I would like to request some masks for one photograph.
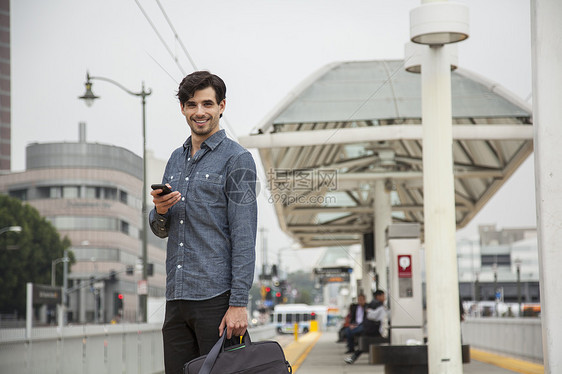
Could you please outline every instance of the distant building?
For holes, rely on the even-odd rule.
[[[76,290],[69,294],[69,307],[68,320],[75,323],[96,322],[109,322],[118,315],[124,320],[136,322],[138,311],[137,283],[141,278],[141,232],[142,158],[121,147],[95,143],[87,143],[85,137],[85,124],[81,124],[79,142],[31,144],[26,148],[26,171],[6,174],[0,180],[0,193],[8,194],[32,205],[55,226],[61,235],[69,238],[77,261],[69,275],[69,288]],[[148,278],[148,297],[163,297],[165,293],[165,241],[148,234],[148,262],[153,264],[153,275]],[[62,272],[62,265],[57,265],[56,272]],[[132,275],[127,274],[127,267],[134,270]],[[151,200],[147,200],[149,210],[152,205]]]
[[[9,171],[11,168],[11,74],[11,66],[10,23],[10,0],[0,0],[0,171]]]
[[[517,271],[519,267],[519,277],[522,303],[536,303],[540,301],[539,282],[538,246],[536,228],[510,228],[499,230],[493,225],[484,225],[479,227],[479,241],[463,240],[457,241],[457,249],[460,291],[463,300],[494,301],[498,291],[504,302],[514,303],[518,301],[517,286]]]

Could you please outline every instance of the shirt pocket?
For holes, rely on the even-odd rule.
[[[165,176],[165,183],[168,183],[172,187],[172,191],[177,191],[178,189],[179,183],[181,176],[181,172],[176,172]]]
[[[223,185],[224,179],[223,175],[211,172],[202,171],[196,173],[194,180],[193,193],[193,199],[200,202],[211,203],[217,202],[224,193]]]

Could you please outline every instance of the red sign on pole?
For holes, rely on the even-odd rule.
[[[411,255],[399,255],[397,256],[398,260],[398,277],[401,278],[412,278],[412,266]]]

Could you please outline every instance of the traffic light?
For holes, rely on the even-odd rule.
[[[114,315],[117,315],[122,316],[123,310],[123,303],[124,297],[122,293],[114,292]]]
[[[271,287],[266,287],[265,289],[266,293],[265,300],[272,300],[272,296]]]
[[[276,297],[276,304],[280,304],[283,303],[283,296],[281,291],[277,291],[275,295]]]

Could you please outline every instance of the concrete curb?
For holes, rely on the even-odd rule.
[[[470,351],[470,357],[475,360],[496,366],[522,374],[540,374],[544,373],[544,366],[539,364],[529,362],[518,359],[500,355],[471,348]]]
[[[321,336],[321,332],[309,332],[298,339],[298,341],[293,341],[283,348],[287,361],[290,363],[293,369],[293,373],[295,373],[313,347]]]

